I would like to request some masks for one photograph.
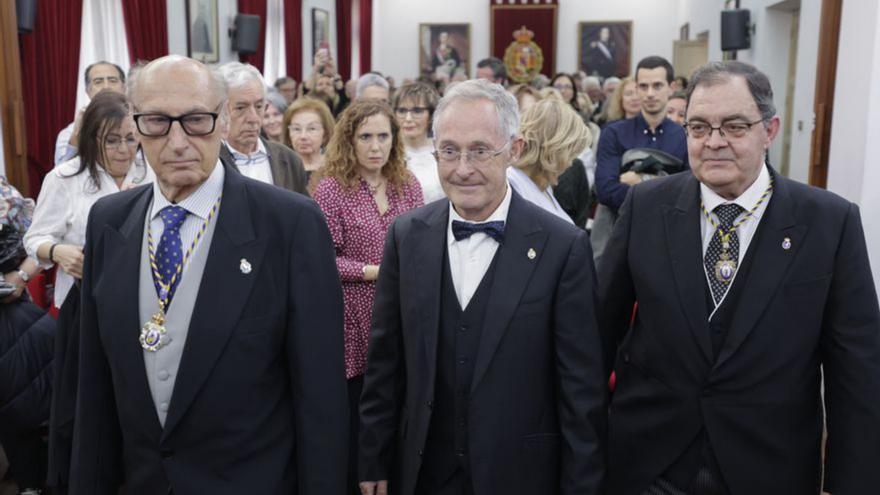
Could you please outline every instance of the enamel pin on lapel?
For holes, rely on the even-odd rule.
[[[251,273],[252,269],[251,265],[246,259],[242,258],[240,262],[240,269],[243,274],[247,274]]]
[[[527,256],[530,260],[534,260],[536,257],[536,252],[533,248],[529,248],[529,249],[527,252]]]
[[[785,237],[782,243],[782,248],[785,250],[790,250],[792,246],[791,239],[787,237]]]

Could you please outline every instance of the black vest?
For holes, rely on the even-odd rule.
[[[425,476],[430,483],[442,484],[460,469],[470,473],[468,450],[468,420],[469,396],[474,374],[474,365],[478,352],[486,309],[498,254],[497,252],[466,308],[462,310],[457,298],[448,261],[448,253],[444,253],[441,295],[435,391],[433,408],[420,476]]]
[[[726,340],[736,312],[739,308],[739,301],[747,286],[754,252],[766,222],[762,221],[754,233],[742,262],[738,268],[735,278],[720,306],[716,310],[708,282],[705,286],[705,303],[707,307],[707,315],[712,315],[708,326],[710,334],[713,356],[713,361],[717,360]],[[662,477],[673,483],[677,487],[686,491],[700,468],[705,467],[712,471],[716,478],[723,482],[718,464],[704,428],[685,451],[670,467]],[[715,276],[711,272],[708,276]]]

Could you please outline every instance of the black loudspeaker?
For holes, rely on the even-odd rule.
[[[256,15],[242,14],[237,14],[234,21],[234,30],[232,42],[232,50],[244,55],[252,54],[257,52],[260,35],[260,17]]]
[[[29,33],[33,31],[35,23],[37,7],[37,0],[15,0],[15,3],[18,29],[19,33]]]
[[[750,11],[747,9],[738,9],[736,10],[725,10],[721,12],[721,51],[730,51],[750,48]]]

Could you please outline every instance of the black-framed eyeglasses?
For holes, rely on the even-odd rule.
[[[717,130],[722,138],[730,137],[735,138],[743,137],[754,125],[764,122],[763,118],[752,122],[732,121],[723,123],[719,126],[714,126],[702,121],[686,121],[683,125],[688,135],[696,139],[709,138],[713,132]]]
[[[410,108],[404,107],[398,107],[394,110],[397,117],[405,117],[406,115],[411,113],[415,117],[420,117],[430,110],[429,108],[425,107],[414,107]]]
[[[138,130],[142,135],[150,137],[159,137],[166,136],[170,131],[172,125],[175,121],[179,122],[184,132],[189,136],[204,136],[210,134],[214,131],[219,112],[191,112],[186,114],[175,117],[160,113],[134,113],[133,118]]]

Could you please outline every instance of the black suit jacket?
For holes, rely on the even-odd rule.
[[[223,197],[164,429],[160,426],[147,381],[142,350],[139,343],[138,283],[144,220],[153,193],[150,185],[102,198],[92,209],[87,229],[82,299],[79,393],[75,426],[70,494],[113,494],[124,479],[127,493],[153,495],[172,491],[176,494],[343,494],[347,453],[347,401],[343,366],[342,297],[331,239],[321,212],[312,200],[244,177],[226,165]],[[239,269],[241,258],[253,265],[249,275]]]
[[[299,155],[293,150],[282,144],[276,143],[261,138],[267,152],[274,185],[298,193],[309,196],[307,191],[308,177]],[[229,163],[237,172],[238,170],[235,161],[228,147],[224,142],[221,146],[220,158],[225,162]]]
[[[700,193],[698,180],[688,172],[634,186],[625,202],[599,270],[601,322],[609,362],[616,356],[617,387],[611,401],[609,431],[609,493],[638,495],[670,466],[704,427],[731,494],[819,493],[821,424],[820,367],[823,368],[829,438],[826,456],[826,490],[835,494],[874,493],[880,485],[880,313],[857,207],[833,194],[775,175],[773,194],[747,252],[751,263],[726,339],[716,359],[712,358],[700,225]],[[639,307],[632,329],[630,321],[635,300]]]
[[[599,335],[595,323],[595,284],[589,240],[584,232],[522,199],[513,191],[506,227],[506,238],[500,247],[469,396],[469,451],[474,489],[479,494],[599,493],[603,482],[606,400]],[[449,203],[445,199],[398,217],[387,236],[374,307],[373,322],[361,408],[361,480],[389,479],[396,471],[394,494],[413,494],[430,423],[436,379],[442,269],[445,252]],[[530,248],[537,256],[528,258]]]

